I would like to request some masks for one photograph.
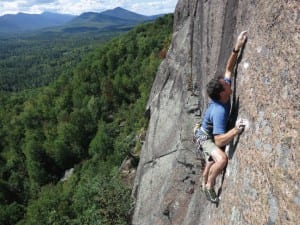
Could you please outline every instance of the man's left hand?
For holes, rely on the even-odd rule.
[[[239,35],[237,39],[236,46],[235,45],[235,50],[240,50],[243,46],[244,45],[247,38],[247,32],[249,31],[242,31]]]

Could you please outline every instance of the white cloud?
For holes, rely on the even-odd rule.
[[[77,15],[82,13],[83,12],[91,11],[95,12],[99,12],[105,10],[108,5],[104,3],[106,2],[105,1],[89,0],[81,0],[77,1],[69,0],[58,0],[58,4],[56,10],[58,12],[65,13],[76,14]]]
[[[117,7],[122,7],[135,12],[146,15],[152,15],[162,13],[173,12],[176,4],[178,0],[10,0],[0,0],[0,15],[16,13],[20,12],[29,13],[40,13],[44,11],[48,11],[55,12],[73,14],[78,15],[84,12],[92,11],[93,12],[99,12]]]
[[[146,1],[142,2],[140,1],[136,1],[136,3],[132,4],[131,5],[130,10],[138,12],[145,15],[151,15],[163,13],[169,13],[174,11],[177,1],[171,0],[162,1],[156,0],[152,0],[150,1]]]
[[[3,1],[5,2],[0,2],[0,14],[4,14],[4,13],[1,12],[4,10],[5,10],[5,14],[16,13],[17,12],[18,12],[19,7],[18,2],[10,1]]]

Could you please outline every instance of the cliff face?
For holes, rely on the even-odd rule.
[[[166,58],[161,65],[154,82],[147,108],[150,117],[150,121],[145,143],[143,147],[135,181],[134,195],[136,199],[133,221],[133,225],[164,225],[237,224],[241,225],[252,224],[297,224],[300,219],[299,212],[300,208],[299,131],[299,54],[300,50],[299,37],[299,2],[286,0],[225,0],[221,1],[179,0],[175,11],[174,32],[172,42]],[[238,33],[244,30],[249,30],[248,40],[237,64],[233,100],[236,117],[248,118],[251,127],[232,143],[229,150],[229,162],[225,175],[218,178],[216,188],[221,194],[221,202],[217,205],[209,203],[199,188],[199,180],[201,172],[201,161],[195,158],[192,131],[194,124],[199,121],[209,101],[205,93],[205,84],[217,73],[223,72]]]

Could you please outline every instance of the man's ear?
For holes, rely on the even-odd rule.
[[[220,97],[220,99],[219,100],[223,99],[225,92],[224,90],[219,93]]]

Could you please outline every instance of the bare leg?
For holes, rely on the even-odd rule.
[[[202,187],[205,187],[207,183],[209,172],[211,167],[214,163],[214,161],[208,161],[205,166],[202,177]]]
[[[220,149],[216,149],[211,152],[211,155],[214,160],[215,163],[212,164],[209,170],[208,178],[207,180],[206,187],[207,189],[211,189],[214,185],[216,177],[219,175],[227,164],[228,160],[227,155]]]

